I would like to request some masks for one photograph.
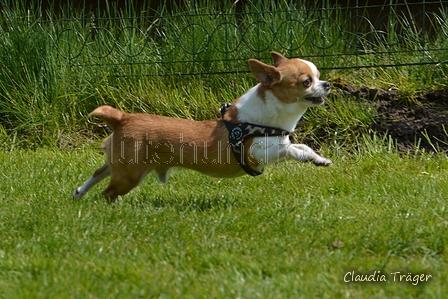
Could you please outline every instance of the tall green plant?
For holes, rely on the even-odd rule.
[[[25,146],[59,143],[66,135],[77,136],[89,135],[90,126],[85,115],[100,104],[110,104],[128,111],[138,111],[198,119],[218,117],[217,107],[221,101],[230,102],[256,83],[248,70],[247,59],[256,57],[270,64],[270,51],[276,50],[290,57],[301,57],[314,61],[326,80],[337,79],[357,85],[365,84],[380,87],[398,86],[404,96],[426,89],[446,87],[448,72],[448,53],[430,50],[448,46],[446,17],[433,19],[441,29],[438,35],[427,39],[426,51],[413,51],[421,48],[418,31],[404,32],[404,39],[397,39],[403,32],[398,30],[407,22],[413,22],[409,15],[389,18],[389,41],[397,41],[389,49],[384,35],[353,35],[352,21],[346,13],[327,2],[318,7],[314,3],[285,1],[248,1],[241,12],[230,2],[220,5],[216,2],[203,0],[176,6],[170,12],[164,6],[149,18],[144,11],[138,16],[132,14],[132,9],[124,12],[112,4],[105,11],[89,13],[73,9],[64,9],[57,16],[51,8],[46,21],[31,9],[29,13],[19,3],[12,8],[0,12],[0,134],[4,144],[21,143]],[[353,120],[360,119],[362,128],[367,127],[372,118],[353,105],[337,100],[331,109],[337,113],[324,119],[312,113],[307,117],[311,122],[322,121],[305,130],[309,134],[317,136],[326,128],[325,136],[357,131]],[[420,61],[423,55],[443,62],[438,65],[422,65],[407,67],[381,68],[377,65]],[[336,65],[372,66],[362,69],[328,70]],[[351,127],[348,131],[342,128],[346,120]],[[446,11],[441,11],[439,15],[446,16]]]

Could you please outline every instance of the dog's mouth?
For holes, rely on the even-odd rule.
[[[305,99],[315,105],[319,105],[323,104],[325,100],[324,99],[321,95],[320,97],[306,97]]]

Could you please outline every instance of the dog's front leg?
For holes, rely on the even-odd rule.
[[[250,155],[250,159],[253,157],[260,164],[265,164],[277,163],[292,159],[303,162],[312,162],[318,166],[328,166],[332,164],[332,161],[319,155],[315,152],[309,147],[303,144],[292,144],[287,142],[276,144],[274,142],[270,143],[268,139],[262,140],[258,139],[256,144],[251,148]]]
[[[286,158],[290,157],[296,160],[306,162],[313,162],[315,165],[320,166],[328,166],[332,164],[332,161],[326,158],[319,155],[315,152],[309,147],[303,144],[288,144],[290,145],[286,145],[287,149]]]

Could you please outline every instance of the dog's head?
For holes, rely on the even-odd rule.
[[[279,100],[285,103],[290,103],[299,102],[306,107],[318,106],[324,103],[324,96],[330,93],[330,82],[319,80],[320,73],[314,64],[308,61],[300,59],[288,59],[282,55],[276,52],[270,52],[274,62],[274,66],[268,65],[255,59],[249,59],[249,65],[252,73],[260,82],[263,86],[265,90],[271,90],[275,97]]]

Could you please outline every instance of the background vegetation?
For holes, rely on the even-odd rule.
[[[446,88],[448,72],[448,40],[447,12],[442,9],[428,17],[438,32],[429,34],[412,22],[412,16],[390,15],[386,27],[378,30],[364,19],[358,20],[357,28],[353,28],[356,19],[349,18],[348,12],[336,9],[326,2],[327,9],[265,1],[255,2],[236,13],[233,5],[221,7],[219,13],[215,4],[198,1],[196,5],[176,6],[170,11],[161,11],[149,18],[144,17],[147,12],[141,11],[138,18],[112,5],[98,12],[50,8],[46,13],[25,9],[19,1],[10,9],[3,9],[0,15],[1,30],[0,39],[0,143],[5,150],[16,147],[33,148],[46,145],[63,147],[84,144],[87,139],[77,140],[80,136],[91,138],[92,125],[88,123],[85,115],[99,105],[107,103],[128,111],[140,111],[202,120],[218,117],[217,109],[222,101],[231,102],[256,82],[248,72],[247,58],[258,57],[269,63],[271,50],[277,50],[289,56],[309,58],[320,68],[325,79],[358,87],[363,85],[387,88],[394,87],[408,100],[425,90]],[[371,103],[354,98],[347,98],[336,90],[326,106],[315,110],[306,116],[303,134],[320,142],[321,137],[331,141],[335,138],[356,143],[356,138],[370,128],[376,118]],[[312,122],[319,115],[326,115],[324,120]],[[321,127],[332,129],[322,136]],[[344,68],[348,66],[359,66],[362,68]]]

